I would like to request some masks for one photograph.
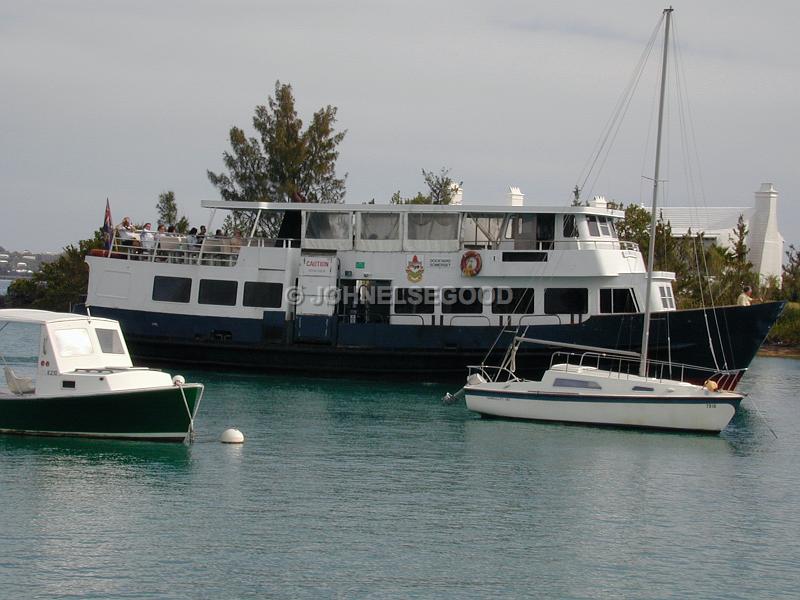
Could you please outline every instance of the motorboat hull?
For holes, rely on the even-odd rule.
[[[109,392],[86,395],[71,395],[42,397],[34,395],[14,395],[0,396],[0,433],[11,434],[49,436],[60,436],[177,442],[183,442],[189,433],[203,393],[203,385],[190,383],[179,386]]]

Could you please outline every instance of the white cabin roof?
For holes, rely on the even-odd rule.
[[[315,203],[275,202],[241,202],[210,200],[201,201],[202,208],[227,210],[264,211],[298,211],[333,212],[440,212],[495,214],[537,214],[541,213],[610,215],[617,218],[623,218],[625,212],[596,206],[522,206],[500,205],[455,205],[411,204],[339,204],[335,203],[325,204]]]
[[[43,325],[48,323],[70,321],[86,322],[88,317],[84,315],[48,311],[32,309],[0,309],[0,321],[28,323]],[[110,322],[115,322],[115,321],[103,318],[91,317],[91,321]]]

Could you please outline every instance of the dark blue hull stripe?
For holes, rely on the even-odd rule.
[[[603,403],[644,405],[651,404],[673,405],[680,404],[686,405],[727,404],[737,409],[741,402],[741,398],[689,398],[665,396],[654,397],[650,396],[645,397],[631,395],[627,396],[623,395],[577,394],[564,393],[499,391],[483,390],[478,391],[467,389],[466,394],[470,396],[489,398],[512,398],[516,400],[533,401],[588,403]]]

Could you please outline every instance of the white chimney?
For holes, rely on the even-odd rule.
[[[463,199],[463,191],[460,185],[456,183],[453,183],[452,186],[453,193],[450,204],[453,205],[462,205]]]
[[[509,201],[511,206],[524,206],[524,195],[521,191],[519,187],[510,186],[508,194]]]

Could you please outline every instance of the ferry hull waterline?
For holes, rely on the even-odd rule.
[[[424,327],[369,324],[354,325],[332,321],[327,324],[332,333],[329,344],[292,342],[296,322],[286,322],[284,341],[268,342],[257,339],[264,327],[262,322],[240,322],[222,318],[203,318],[92,307],[92,313],[121,321],[132,354],[141,362],[158,365],[181,364],[215,368],[312,375],[327,377],[346,375],[361,378],[415,378],[430,381],[450,382],[463,380],[467,365],[481,362],[493,345],[499,354],[504,352],[515,332],[497,327]],[[748,366],[783,307],[783,303],[766,303],[747,307],[721,307],[716,309],[679,311],[657,315],[651,320],[650,355],[659,361],[678,360],[686,364],[707,368],[714,368],[714,358],[707,339],[698,339],[698,328],[705,328],[705,319],[715,319],[726,323],[735,334],[714,343],[716,356],[727,356],[727,367],[734,371]],[[556,326],[529,326],[526,335],[561,343],[572,343],[638,352],[641,338],[641,315],[608,315],[594,317],[580,324]],[[525,377],[539,377],[549,365],[553,353],[562,347],[539,345],[519,350],[518,372]],[[705,383],[708,372],[688,369],[684,379],[699,384]],[[724,389],[734,389],[737,379],[724,384]],[[226,332],[226,339],[215,339],[221,330]]]
[[[253,223],[267,215],[279,226],[272,238],[257,234],[255,225],[248,236],[206,236],[201,240],[166,234],[145,245],[124,245],[114,240],[109,251],[96,251],[86,259],[91,271],[86,302],[92,313],[120,320],[134,356],[144,362],[312,374],[321,376],[410,377],[431,381],[462,381],[469,365],[480,361],[492,347],[501,352],[515,333],[553,342],[553,346],[535,345],[520,352],[519,372],[533,376],[545,370],[557,345],[566,343],[638,351],[641,341],[643,311],[648,295],[654,308],[649,339],[650,356],[665,361],[675,360],[707,369],[745,370],[783,308],[783,302],[677,311],[672,290],[673,273],[655,271],[648,291],[643,258],[637,244],[618,240],[613,223],[625,215],[598,198],[588,206],[330,205],[296,203],[202,202],[207,209],[254,213]],[[685,379],[702,381],[690,372]]]

